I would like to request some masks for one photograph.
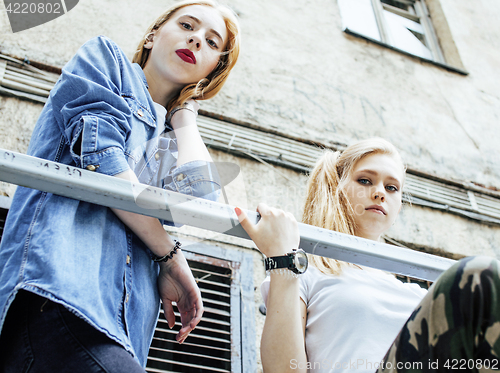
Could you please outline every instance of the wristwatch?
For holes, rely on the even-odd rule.
[[[308,259],[306,254],[304,250],[298,249],[291,252],[283,256],[270,257],[265,259],[265,267],[266,271],[269,271],[275,269],[285,268],[290,270],[296,274],[303,274],[307,270],[308,266]]]

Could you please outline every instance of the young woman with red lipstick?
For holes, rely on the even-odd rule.
[[[169,326],[174,328],[175,318],[172,303],[176,303],[182,324],[176,338],[181,344],[202,318],[203,308],[200,292],[180,248],[180,243],[171,240],[158,219],[96,205],[21,187],[16,191],[5,227],[0,249],[0,372],[117,372],[143,372],[157,319],[161,300]],[[156,20],[146,32],[131,63],[117,45],[105,37],[94,38],[85,44],[65,67],[44,108],[33,133],[28,153],[34,156],[109,175],[213,200],[218,198],[220,179],[196,126],[198,105],[195,100],[210,99],[219,92],[238,58],[240,43],[238,22],[233,12],[211,0],[188,0],[176,3]]]
[[[415,372],[448,371],[461,364],[471,371],[479,371],[484,367],[500,369],[500,287],[499,262],[491,258],[474,257],[461,260],[442,275],[428,293],[415,284],[402,283],[393,276],[384,272],[327,258],[308,255],[310,266],[298,250],[299,235],[296,221],[291,214],[261,204],[257,207],[262,219],[255,226],[248,221],[244,212],[237,208],[236,212],[243,227],[265,256],[269,276],[261,288],[268,309],[262,337],[261,354],[264,372]],[[385,140],[376,138],[356,143],[341,153],[326,152],[318,161],[310,176],[303,218],[304,223],[377,241],[393,224],[402,206],[402,191],[406,170],[397,149]]]

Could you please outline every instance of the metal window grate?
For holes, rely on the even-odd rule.
[[[421,177],[414,175],[408,174],[405,185],[405,191],[412,196],[440,204],[446,207],[450,207],[459,210],[464,211],[465,216],[467,211],[478,215],[476,220],[480,220],[481,216],[486,217],[490,217],[490,219],[482,219],[493,223],[500,224],[500,200],[496,198],[461,188],[449,185]],[[471,214],[466,215],[470,217],[475,216]]]
[[[171,331],[168,326],[162,310],[159,318],[150,350],[146,370],[151,373],[170,372],[202,373],[207,372],[231,372],[231,355],[232,351],[231,342],[231,293],[232,271],[229,261],[216,260],[216,265],[194,260],[188,260],[192,271],[201,291],[205,310],[203,317],[200,323],[183,344],[176,343],[175,336],[180,327],[180,317],[176,312],[176,327]]]
[[[314,165],[317,159],[324,152],[321,148],[274,135],[268,134],[258,130],[243,127],[206,117],[198,117],[200,132],[206,144],[215,148],[240,154],[251,154],[262,157],[269,162],[305,172],[309,171]],[[408,171],[406,179],[405,192],[414,197],[439,204],[441,207],[433,206],[453,212],[478,220],[496,224],[500,224],[500,199],[462,188],[415,175]],[[417,199],[413,199],[414,204],[419,204]]]
[[[0,54],[0,93],[11,96],[26,98],[41,103],[45,103],[48,97],[50,92],[58,78],[57,74],[48,73],[38,69],[14,58]]]
[[[415,283],[419,285],[421,287],[425,289],[429,289],[433,282],[424,280],[418,279],[412,277],[400,275],[396,275],[396,278],[403,282],[410,283]]]
[[[262,131],[235,125],[222,121],[206,117],[199,116],[197,121],[199,127],[200,133],[206,144],[218,148],[261,155],[274,158],[275,160],[286,161],[297,166],[303,170],[304,166],[309,167],[313,165],[315,161],[323,151],[318,147],[306,144],[279,136],[266,133]]]

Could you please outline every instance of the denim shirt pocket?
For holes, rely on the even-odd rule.
[[[122,96],[126,99],[131,111],[131,134],[127,140],[125,152],[129,166],[136,175],[141,183],[145,184],[149,184],[158,171],[158,163],[155,157],[158,150],[158,145],[156,121],[152,113],[143,105],[133,97],[129,96]]]
[[[152,113],[149,108],[145,105],[141,104],[137,99],[130,95],[121,95],[126,101],[130,108],[131,112],[136,119],[144,123],[153,128],[156,128],[156,121]]]

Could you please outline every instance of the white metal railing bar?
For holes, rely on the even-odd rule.
[[[121,179],[33,157],[10,151],[0,150],[0,181],[11,183],[93,203],[155,217],[212,231],[249,239],[239,223],[233,207],[156,188],[141,184],[134,184]],[[299,223],[301,238],[301,246],[306,252],[375,268],[399,274],[432,281],[453,264],[452,260],[331,231]],[[257,213],[248,211],[249,217],[255,224],[258,220]]]

